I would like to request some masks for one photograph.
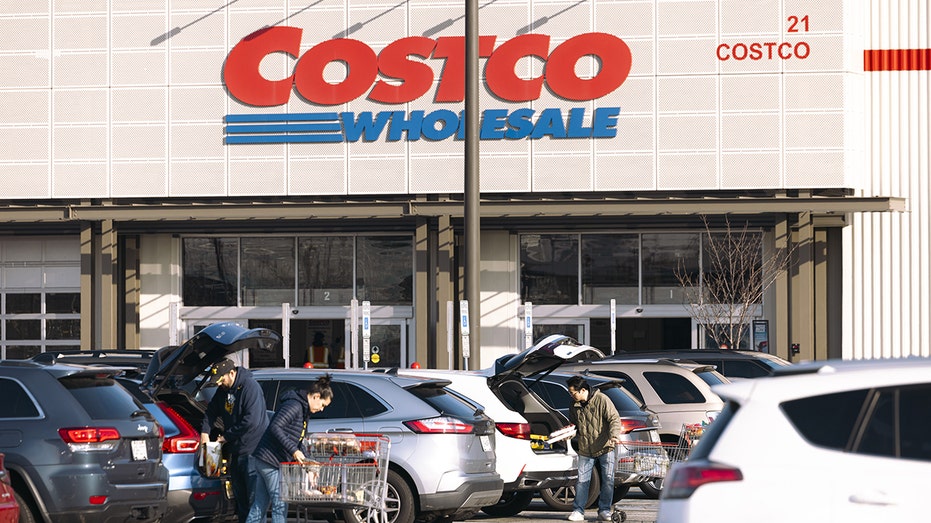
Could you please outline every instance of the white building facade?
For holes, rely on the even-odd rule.
[[[793,360],[928,355],[931,335],[931,195],[929,187],[929,15],[926,1],[652,0],[480,1],[480,94],[481,278],[480,347],[464,348],[455,317],[463,294],[464,4],[432,1],[152,0],[52,0],[0,5],[1,55],[0,156],[0,356],[14,359],[57,348],[156,348],[182,341],[212,321],[232,321],[281,330],[287,343],[278,355],[253,355],[253,365],[411,365],[482,368],[546,332],[565,332],[610,351],[708,346],[704,325],[691,315],[674,269],[702,270],[705,221],[715,232],[738,223],[759,234],[764,255],[791,245],[794,260],[752,308],[753,327],[744,343]],[[371,317],[372,328],[362,340],[361,316]]]

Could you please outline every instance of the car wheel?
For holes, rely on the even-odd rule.
[[[563,511],[571,511],[573,507],[573,503],[575,499],[575,484],[561,487],[546,488],[539,491],[540,497],[548,506],[554,510]],[[586,507],[590,507],[596,504],[600,488],[600,479],[598,474],[593,474],[590,486],[588,500]]]
[[[389,469],[387,473],[387,491],[385,501],[387,523],[414,523],[414,499],[411,489],[401,475],[394,471]],[[343,517],[346,523],[383,523],[380,511],[363,507],[363,508],[343,509]]]
[[[18,492],[14,490],[14,497],[20,509],[18,523],[36,523],[37,519],[36,514],[31,506]]]
[[[613,493],[612,502],[616,503],[623,499],[628,493],[630,489],[630,484],[622,484],[620,485],[616,485]]]
[[[493,517],[511,517],[523,511],[528,508],[533,498],[534,491],[526,490],[524,491],[513,491],[503,494],[500,500],[494,505],[484,507],[480,510]]]
[[[658,499],[662,490],[663,478],[652,478],[650,481],[643,482],[638,485],[643,493],[650,499]]]

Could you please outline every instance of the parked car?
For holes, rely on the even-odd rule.
[[[559,370],[589,374],[595,374],[623,379],[623,386],[644,403],[647,408],[656,413],[660,421],[659,433],[662,442],[677,445],[687,445],[679,439],[685,425],[705,426],[711,423],[723,407],[723,400],[712,391],[710,386],[730,382],[727,378],[715,371],[713,366],[679,362],[663,359],[619,360],[604,359],[563,365]],[[643,492],[650,497],[658,497],[662,487],[663,479],[652,479],[640,485]]]
[[[224,473],[217,477],[207,477],[198,466],[197,462],[200,445],[200,428],[205,416],[208,396],[202,392],[216,390],[208,378],[211,365],[244,350],[272,351],[281,341],[280,334],[265,328],[248,329],[232,322],[210,324],[179,346],[166,346],[154,352],[143,376],[136,380],[127,379],[124,385],[140,397],[142,402],[165,424],[164,454],[166,463],[171,471],[169,494],[171,521],[193,521],[198,522],[236,520],[235,508],[228,485],[228,476]]]
[[[158,521],[167,510],[168,471],[163,464],[161,446],[162,428],[151,414],[114,379],[120,369],[61,364],[45,364],[23,360],[6,360],[0,363],[0,446],[13,488],[21,503],[21,522],[28,523],[37,521],[60,522],[124,522],[128,518],[138,523]]]
[[[731,380],[743,378],[754,378],[772,375],[776,371],[792,363],[774,355],[758,351],[722,349],[687,349],[685,350],[674,350],[643,352],[623,352],[607,357],[611,360],[624,360],[650,358],[664,358],[676,361],[688,361],[703,364],[714,365],[716,370]]]
[[[34,356],[33,361],[48,363],[66,363],[115,368],[124,371],[116,378],[155,418],[163,428],[162,459],[169,472],[168,505],[162,523],[220,522],[236,519],[234,502],[227,496],[226,477],[207,477],[197,465],[201,423],[205,414],[206,400],[199,393],[197,379],[213,362],[241,350],[251,348],[270,348],[281,339],[277,334],[266,329],[247,329],[234,323],[221,322],[210,325],[180,346],[171,346],[156,350],[78,350],[50,351]],[[151,376],[143,383],[147,372]]]
[[[7,471],[4,464],[4,454],[0,453],[0,523],[18,523],[20,512],[19,498],[13,488]]]
[[[504,482],[502,496],[493,504],[482,507],[482,511],[494,517],[509,517],[521,512],[529,506],[537,492],[544,496],[554,490],[573,488],[577,480],[577,455],[566,440],[550,444],[544,440],[552,433],[570,424],[565,415],[554,409],[524,384],[523,379],[552,371],[564,362],[603,356],[600,350],[580,344],[567,336],[553,335],[541,340],[532,347],[520,353],[499,358],[494,367],[475,371],[460,371],[417,369],[392,370],[403,375],[411,375],[451,381],[449,388],[479,404],[494,421],[496,430],[496,469]],[[568,499],[568,506],[557,507],[563,510],[571,510],[572,499]],[[559,503],[559,498],[552,498],[551,503]]]
[[[657,415],[648,409],[623,386],[623,380],[587,374],[586,379],[593,389],[599,390],[611,401],[617,410],[621,419],[622,433],[620,437],[622,442],[616,449],[619,464],[616,468],[614,498],[615,503],[626,496],[630,488],[652,480],[655,476],[639,473],[631,463],[640,451],[663,453],[660,449],[661,441],[658,430],[660,423]],[[567,381],[575,374],[554,372],[540,377],[525,378],[525,382],[530,390],[534,391],[550,405],[566,416],[573,401],[569,395]],[[548,493],[543,499],[552,508],[570,510],[574,494],[574,486],[572,492],[565,490]],[[596,502],[600,486],[600,478],[594,473],[590,490],[589,506]],[[564,503],[553,505],[549,501],[550,496],[568,502],[568,508]]]
[[[141,378],[145,373],[155,352],[154,350],[130,349],[106,350],[88,350],[70,349],[57,351],[52,350],[35,355],[30,360],[42,363],[65,363],[96,366],[125,367],[124,376],[131,378]]]
[[[715,392],[728,401],[723,412],[705,433],[687,462],[673,465],[659,504],[658,517],[659,522],[771,522],[800,521],[825,522],[926,521],[931,513],[931,499],[927,494],[927,480],[931,473],[931,358],[905,358],[901,359],[844,361],[832,360],[796,364],[769,378],[741,381],[715,387]],[[807,478],[820,478],[816,488],[798,488],[774,502],[773,495]]]
[[[198,465],[200,438],[199,425],[193,424],[203,417],[202,403],[187,398],[183,399],[176,398],[172,400],[177,410],[164,401],[155,400],[141,385],[140,380],[120,377],[118,381],[128,390],[153,414],[164,430],[164,440],[162,445],[163,461],[169,471],[168,508],[160,523],[200,523],[230,521],[236,521],[235,504],[227,495],[225,476],[217,477],[207,477]],[[181,408],[179,401],[188,407]]]
[[[483,507],[494,503],[501,497],[503,482],[495,469],[495,429],[493,420],[477,405],[449,391],[450,381],[346,369],[261,368],[253,371],[253,375],[263,388],[269,412],[277,409],[279,399],[286,390],[306,387],[310,382],[329,372],[334,396],[329,406],[322,411],[314,414],[306,430],[310,433],[378,433],[390,438],[389,468],[387,476],[387,523],[412,523],[416,520],[461,520],[472,516]],[[366,509],[343,510],[343,519],[350,523],[376,519]]]

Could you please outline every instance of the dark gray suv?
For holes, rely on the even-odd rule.
[[[87,522],[158,522],[167,508],[168,471],[162,464],[162,429],[153,416],[125,389],[113,379],[120,369],[9,360],[0,362],[0,450],[4,455],[14,490],[25,502],[21,510],[21,523],[44,521],[50,523]]]

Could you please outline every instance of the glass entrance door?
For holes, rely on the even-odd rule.
[[[355,359],[355,368],[376,368],[407,367],[409,359],[407,351],[408,343],[408,319],[372,319],[371,321],[371,336],[369,342],[370,349],[369,360],[364,362],[362,331],[361,326],[358,330],[358,353]],[[352,336],[347,328],[346,336]]]

